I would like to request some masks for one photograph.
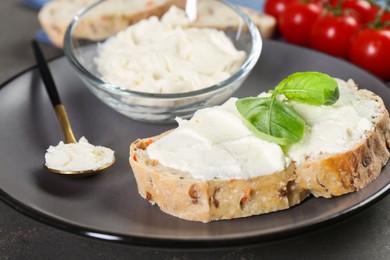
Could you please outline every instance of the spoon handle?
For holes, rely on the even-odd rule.
[[[60,96],[59,95],[53,78],[45,59],[41,50],[36,40],[33,40],[32,43],[34,53],[38,66],[40,72],[46,89],[53,106],[53,108],[57,105],[61,104]]]
[[[65,143],[75,143],[77,142],[74,136],[64,105],[62,104],[54,81],[51,73],[41,50],[37,42],[33,39],[32,44],[34,53],[38,66],[40,72],[46,89],[54,109],[55,109],[56,115],[61,127],[63,133],[65,138]]]
[[[56,114],[58,120],[62,129],[65,139],[65,143],[69,144],[70,143],[77,143],[77,142],[74,136],[69,120],[66,112],[65,107],[63,104],[59,104],[54,107]]]
[[[195,21],[197,16],[197,0],[186,0],[185,11],[188,21],[191,23]]]

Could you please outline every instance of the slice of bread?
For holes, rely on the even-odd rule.
[[[130,25],[142,19],[148,18],[150,16],[156,16],[160,17],[172,4],[171,0],[141,0],[135,1],[119,0],[109,1],[103,3],[86,17],[77,28],[74,35],[77,37],[94,40],[99,40],[104,39],[126,28]],[[71,21],[78,11],[95,2],[95,0],[56,0],[44,5],[38,14],[38,19],[42,27],[54,45],[62,48],[64,39],[65,33]]]
[[[129,161],[135,176],[139,193],[151,203],[156,204],[166,213],[185,219],[203,222],[209,222],[214,220],[238,218],[266,213],[285,209],[298,204],[311,194],[315,196],[328,198],[356,191],[363,188],[375,179],[381,172],[382,167],[386,164],[390,156],[390,125],[389,114],[380,98],[370,91],[358,89],[351,80],[347,83],[339,81],[354,97],[346,102],[356,103],[360,107],[366,107],[358,111],[371,115],[369,120],[372,124],[371,130],[358,137],[356,142],[350,144],[341,152],[332,153],[324,149],[318,149],[314,152],[308,149],[296,157],[298,150],[293,147],[286,151],[286,156],[292,160],[284,169],[264,175],[245,178],[219,178],[203,179],[195,178],[188,172],[164,166],[159,160],[151,159],[148,152],[150,145],[169,136],[172,130],[154,137],[137,140],[131,144]],[[314,131],[309,129],[306,135],[310,138]],[[364,106],[366,101],[371,101],[370,105]],[[324,140],[330,144],[334,140]],[[229,162],[220,162],[221,166]],[[306,140],[301,142],[310,142]]]
[[[199,0],[198,10],[201,10],[202,15],[198,16],[196,21],[194,23],[195,26],[204,27],[210,27],[217,28],[223,30],[227,28],[231,28],[235,30],[239,28],[241,21],[237,19],[237,15],[231,10],[221,3],[204,0]],[[240,10],[247,15],[258,28],[263,38],[271,38],[276,30],[276,19],[272,16],[256,10],[243,6],[239,6]]]
[[[184,9],[185,4],[185,0],[139,0],[135,1],[121,0],[109,1],[102,4],[94,12],[90,12],[89,16],[82,21],[74,35],[77,37],[94,40],[101,40],[113,35],[130,25],[151,16],[156,16],[160,17],[173,4]],[[94,2],[94,0],[55,0],[43,6],[38,15],[39,22],[51,41],[58,47],[62,48],[65,33],[72,19],[77,13],[81,9]],[[203,17],[199,17],[199,22],[196,22],[198,26],[216,27],[222,29],[229,27],[238,27],[238,21],[229,19],[231,16],[226,8],[218,9],[211,1],[203,0],[199,3],[199,8],[209,10],[209,15]],[[243,6],[242,9],[254,22],[258,27],[265,39],[271,37],[275,29],[276,24],[276,20],[271,16]]]

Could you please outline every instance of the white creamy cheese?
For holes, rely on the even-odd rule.
[[[191,120],[177,119],[179,127],[167,135],[153,143],[146,150],[150,158],[158,161],[164,166],[190,173],[193,178],[207,180],[215,178],[226,179],[245,179],[268,174],[283,170],[292,161],[301,162],[307,158],[315,158],[329,154],[342,153],[352,148],[366,136],[367,131],[371,131],[374,126],[372,121],[379,116],[382,111],[378,110],[379,102],[357,95],[357,91],[348,87],[346,82],[339,81],[340,98],[333,106],[314,106],[293,102],[291,104],[307,123],[307,129],[303,140],[288,147],[284,147],[284,152],[279,145],[265,141],[256,137],[247,127],[235,106],[236,98],[232,98],[222,105],[204,109],[197,111]],[[352,81],[347,84],[354,84]]]
[[[95,146],[90,144],[85,137],[81,137],[78,143],[66,144],[61,141],[57,146],[50,146],[45,154],[46,166],[51,169],[63,171],[77,171],[94,170],[98,169],[103,166],[110,163],[114,160],[114,152],[110,149],[105,147],[99,146]]]
[[[367,131],[370,131],[374,127],[371,118],[379,117],[378,102],[356,95],[356,90],[348,87],[346,82],[338,80],[340,95],[339,99],[333,106],[313,106],[295,102],[290,102],[294,108],[305,120],[308,126],[305,134],[303,140],[289,147],[286,154],[291,159],[300,163],[307,158],[315,158],[319,156],[325,156],[328,154],[342,153],[352,148],[366,136]],[[354,84],[352,81],[347,84]]]
[[[156,17],[151,17],[146,20],[142,20],[109,39],[99,47],[99,54],[96,60],[99,72],[105,80],[119,86],[137,91],[153,93],[178,93],[198,90],[215,84],[226,79],[240,68],[246,56],[245,51],[238,51],[224,32],[214,29],[189,27],[187,19],[183,10],[173,6],[160,20]]]
[[[160,139],[148,146],[147,151],[150,158],[158,160],[162,165],[190,173],[194,178],[206,180],[215,178],[226,179],[243,179],[250,178],[261,175],[270,174],[284,169],[288,163],[280,146],[255,137],[251,131],[245,125],[235,106],[236,98],[231,98],[224,105],[204,109],[197,111],[191,120],[186,120],[178,119],[179,127],[166,136]]]

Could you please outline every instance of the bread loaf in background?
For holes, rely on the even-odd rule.
[[[143,0],[131,1],[133,6],[129,8],[129,1],[125,0],[116,0],[114,5],[109,1],[102,4],[96,9],[88,15],[78,27],[74,34],[77,37],[95,40],[99,40],[104,39],[127,27],[129,25],[152,15],[161,16],[171,5],[171,0]],[[39,21],[43,29],[48,36],[52,43],[58,47],[62,48],[64,39],[65,33],[71,21],[78,11],[96,1],[94,0],[55,0],[43,6],[38,15]]]
[[[159,17],[174,4],[180,7],[184,8],[185,0],[140,0],[134,1],[120,0],[116,0],[114,4],[109,1],[100,5],[100,8],[90,13],[88,17],[83,20],[83,24],[79,25],[77,30],[74,36],[94,40],[99,40],[104,39],[124,29],[128,26],[140,20],[154,15]],[[38,19],[43,29],[48,36],[52,43],[62,49],[65,33],[72,19],[81,9],[94,2],[94,0],[54,0],[44,5],[38,14]],[[228,9],[218,8],[210,2],[206,0],[200,0],[200,8],[208,10],[209,15],[206,17],[200,17],[197,25],[202,26],[215,27],[221,29],[229,27],[238,27],[236,19],[232,19]],[[275,29],[276,24],[276,20],[271,16],[246,7],[241,7],[243,11],[252,19],[259,29],[263,37],[267,38],[271,37]],[[129,8],[129,2],[133,7]]]
[[[236,14],[231,10],[216,2],[209,2],[206,0],[200,0],[198,6],[198,7],[202,14],[206,14],[208,15],[198,16],[196,21],[194,23],[195,26],[204,27],[210,27],[217,28],[223,30],[227,28],[231,28],[236,29],[239,27],[239,21],[235,20]],[[276,19],[272,16],[269,15],[244,6],[238,6],[242,12],[246,14],[258,28],[263,38],[271,38],[276,30]]]

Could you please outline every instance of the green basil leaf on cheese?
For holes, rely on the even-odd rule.
[[[276,99],[274,95],[271,97],[252,97],[240,99],[236,101],[236,106],[239,112],[246,122],[250,130],[259,138],[282,145],[288,145],[300,141],[303,137],[305,129],[305,120],[291,107]]]
[[[275,89],[276,94],[283,94],[290,100],[317,106],[324,105],[333,105],[338,99],[340,94],[339,93],[338,85],[335,79],[326,74],[321,73],[317,72],[298,72],[289,76],[280,82],[278,86]]]

